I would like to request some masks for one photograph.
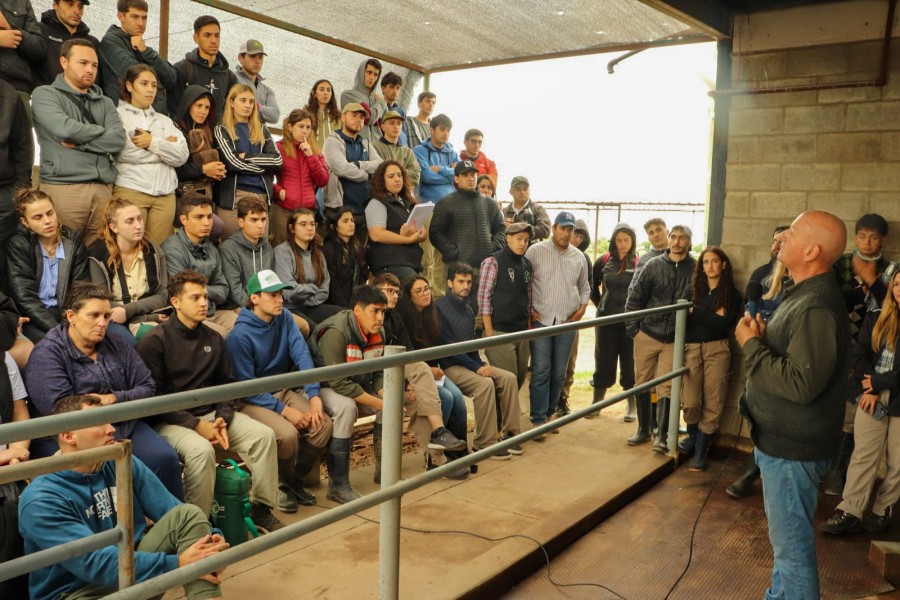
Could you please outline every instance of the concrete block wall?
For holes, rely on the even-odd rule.
[[[848,249],[852,249],[853,223],[863,213],[876,212],[886,217],[892,228],[885,247],[886,257],[900,259],[900,41],[894,40],[890,53],[888,83],[884,86],[754,95],[734,95],[731,99],[726,190],[722,245],[733,261],[738,285],[742,289],[751,270],[768,260],[772,230],[778,225],[790,223],[801,211],[816,209],[826,210],[840,216],[848,225]],[[733,56],[733,88],[742,89],[856,81],[876,78],[880,62],[881,43],[868,41],[815,47],[785,49]],[[736,408],[743,378],[737,350],[734,366],[738,382],[730,394],[722,428],[724,433],[736,433],[740,422]]]

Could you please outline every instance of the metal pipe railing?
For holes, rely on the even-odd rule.
[[[41,435],[168,412],[180,408],[203,405],[279,388],[377,370],[385,369],[385,390],[383,418],[382,490],[361,498],[139,584],[133,586],[133,530],[128,534],[127,527],[100,534],[116,540],[121,548],[129,539],[131,556],[120,557],[120,591],[107,597],[117,600],[149,598],[202,576],[373,507],[381,503],[379,597],[396,599],[399,595],[400,498],[405,494],[443,477],[460,468],[470,466],[514,445],[528,441],[619,402],[635,393],[646,391],[674,378],[672,395],[674,434],[670,429],[669,452],[674,455],[676,446],[681,376],[689,370],[683,366],[686,315],[691,303],[680,301],[678,305],[559,325],[410,352],[394,347],[386,348],[386,357],[220,386],[191,393],[187,392],[39,419],[33,421],[53,421],[51,426],[33,429]],[[405,481],[399,480],[401,455],[404,391],[403,365],[504,344],[632,320],[646,316],[676,311],[675,353],[672,372],[591,405]],[[11,577],[58,561],[37,565],[34,558],[70,546],[91,547],[75,556],[106,546],[85,544],[85,540],[96,540],[96,535],[0,565],[0,569],[27,560],[28,569],[14,573]],[[131,511],[131,471],[117,464],[118,503]],[[0,425],[0,442],[18,440],[31,421]],[[130,447],[127,442],[122,457],[130,463]],[[0,468],[0,477],[8,475],[4,471],[15,467]],[[123,490],[127,490],[127,501],[122,498]],[[127,522],[133,526],[133,516]]]
[[[90,410],[49,416],[4,424],[0,424],[0,444],[55,435],[59,432],[147,417],[240,398],[273,390],[297,387],[305,384],[381,370],[411,362],[427,361],[486,348],[574,331],[582,329],[636,320],[649,316],[682,310],[680,307],[668,306],[541,328],[406,352],[401,355],[389,356],[250,380],[109,405]]]

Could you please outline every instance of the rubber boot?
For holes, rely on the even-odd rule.
[[[726,488],[726,493],[731,497],[737,499],[743,498],[750,494],[753,490],[753,484],[760,475],[760,471],[755,461],[755,454],[751,452],[744,472],[740,478]]]
[[[657,398],[657,402],[655,403],[652,402],[652,393],[651,396],[651,403],[654,410],[651,411],[651,432],[655,437],[658,433],[659,428],[658,423],[658,413],[656,409],[659,402],[659,398]]]
[[[294,495],[298,504],[306,506],[311,506],[315,505],[316,497],[304,489],[304,480],[309,471],[315,466],[317,466],[323,449],[306,443],[301,443],[299,447],[294,469],[294,475],[290,481],[290,488]]]
[[[329,444],[326,460],[329,476],[327,498],[341,504],[358,499],[360,496],[352,487],[349,480],[351,438],[332,438]]]
[[[636,395],[636,403],[638,424],[638,428],[636,434],[627,440],[627,445],[632,446],[639,445],[648,442],[650,439],[651,415],[652,407],[649,394],[644,393]]]
[[[596,404],[600,402],[605,399],[607,388],[599,387],[595,387],[593,391],[593,397],[592,404]],[[592,419],[600,416],[600,412],[599,410],[586,416],[587,419]]]
[[[283,459],[279,458],[278,463],[279,483],[276,503],[278,510],[290,514],[296,513],[298,509],[298,505],[297,498],[292,489],[292,484],[295,474],[294,467],[295,461],[292,459]]]
[[[656,413],[657,415],[658,431],[655,442],[652,448],[653,453],[665,454],[669,451],[667,443],[668,435],[669,409],[669,398],[663,397],[658,400]]]
[[[627,408],[624,416],[623,421],[627,423],[630,422],[634,422],[636,418],[636,403],[635,396],[630,396],[627,400]]]
[[[383,433],[382,424],[377,422],[373,424],[373,446],[375,462],[375,466],[373,479],[375,483],[380,484],[381,482],[381,468],[382,446],[382,431]]]
[[[679,441],[678,446],[679,451],[689,456],[694,454],[697,437],[699,429],[697,424],[687,424],[687,436]]]
[[[707,454],[712,436],[698,429],[696,435],[696,441],[694,455],[689,464],[689,471],[694,472],[701,472],[707,470]]]
[[[825,478],[824,493],[833,496],[842,496],[847,470],[854,447],[854,440],[853,433],[843,432],[839,446],[835,464],[827,474]]]

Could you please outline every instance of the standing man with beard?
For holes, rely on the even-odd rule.
[[[152,106],[155,111],[164,115],[169,115],[167,104],[167,91],[176,92],[178,87],[178,76],[173,66],[161,57],[156,50],[146,44],[144,39],[148,18],[148,5],[146,0],[117,0],[117,14],[121,27],[112,24],[103,37],[100,47],[100,58],[103,70],[102,88],[106,96],[117,102],[127,70],[135,64],[146,64],[153,68],[156,74],[159,87]]]
[[[524,256],[533,264],[532,295],[533,300],[532,317],[532,329],[579,321],[585,313],[590,296],[589,269],[583,253],[570,243],[576,224],[574,214],[564,211],[556,216],[549,239],[531,246]],[[565,381],[566,371],[575,340],[575,331],[530,340],[531,366],[532,372],[530,386],[531,418],[533,425],[540,425],[555,416],[560,394]]]
[[[818,490],[838,443],[848,390],[847,373],[851,335],[845,308],[831,267],[841,254],[846,242],[846,229],[842,221],[828,212],[812,211],[801,214],[781,236],[782,244],[778,259],[788,268],[794,283],[786,287],[783,300],[768,322],[745,313],[734,332],[737,343],[743,348],[747,387],[741,412],[749,420],[756,458],[764,483],[764,502],[774,559],[770,588],[764,598],[816,599],[820,597],[813,521],[817,506]]]
[[[647,262],[643,269],[636,273],[628,292],[625,312],[629,312],[672,305],[680,299],[690,299],[692,275],[696,261],[690,254],[692,233],[689,227],[681,225],[672,226],[668,239],[669,248],[663,253]],[[675,312],[645,317],[640,320],[626,323],[626,331],[634,340],[635,385],[640,385],[671,371],[674,357]],[[667,443],[669,404],[671,380],[657,386],[658,401],[657,408],[658,433],[653,451],[664,455],[668,450]],[[628,440],[628,445],[638,445],[649,440],[640,434]]]
[[[193,26],[194,33],[193,38],[198,47],[185,54],[185,58],[174,65],[179,77],[177,93],[173,94],[170,102],[173,112],[180,101],[182,90],[189,85],[199,85],[207,88],[213,97],[217,118],[221,122],[221,117],[226,111],[226,97],[231,87],[239,82],[237,76],[230,68],[228,61],[219,51],[221,31],[220,23],[214,16],[202,15],[195,20]]]
[[[98,54],[100,50],[100,41],[90,34],[90,29],[83,21],[84,7],[90,4],[90,0],[54,0],[52,7],[41,15],[41,32],[45,39],[45,59],[40,71],[36,76],[44,86],[51,84],[58,74],[62,72],[60,61],[60,50],[62,43],[73,38],[83,38],[91,42]]]

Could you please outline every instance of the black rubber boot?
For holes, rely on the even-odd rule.
[[[695,450],[696,443],[699,429],[697,424],[687,424],[687,436],[681,439],[678,444],[679,451],[689,455],[693,455]]]
[[[824,485],[824,493],[833,496],[842,496],[847,470],[854,447],[854,440],[853,433],[843,432],[839,446],[835,464],[826,475]]]
[[[290,514],[296,513],[298,509],[297,499],[292,489],[292,483],[294,476],[294,459],[283,459],[279,458],[278,463],[279,483],[276,503],[278,510]]]
[[[600,402],[605,399],[607,388],[599,387],[595,387],[593,391],[593,397],[592,404],[596,404]],[[600,412],[599,410],[585,417],[585,418],[592,419],[600,416]]]
[[[326,461],[329,475],[327,498],[341,504],[358,499],[360,495],[354,490],[349,480],[351,438],[332,438],[329,444]]]
[[[381,482],[381,468],[382,446],[382,431],[383,433],[382,424],[377,422],[373,424],[373,446],[375,462],[375,466],[373,479],[375,483],[380,484]]]
[[[633,446],[643,444],[649,441],[651,437],[650,431],[651,423],[651,413],[652,409],[651,400],[649,394],[644,393],[636,395],[636,400],[638,427],[636,434],[627,440],[628,446]]]
[[[750,494],[753,490],[754,483],[761,473],[755,461],[755,454],[751,452],[744,472],[740,478],[726,488],[726,493],[731,497],[737,499],[743,498]]]
[[[306,506],[311,506],[315,505],[316,499],[315,495],[305,490],[304,483],[304,479],[308,473],[313,467],[318,465],[318,460],[321,455],[323,449],[306,443],[301,443],[299,447],[297,457],[295,462],[294,475],[291,479],[289,486],[295,497],[298,504]]]
[[[689,471],[696,472],[701,472],[707,470],[707,455],[712,436],[705,433],[698,429],[696,435],[696,441],[694,455],[689,464]]]
[[[655,442],[652,448],[653,452],[661,454],[667,454],[668,450],[667,442],[668,438],[669,407],[670,399],[665,397],[659,399],[657,403],[657,415],[658,431]]]

